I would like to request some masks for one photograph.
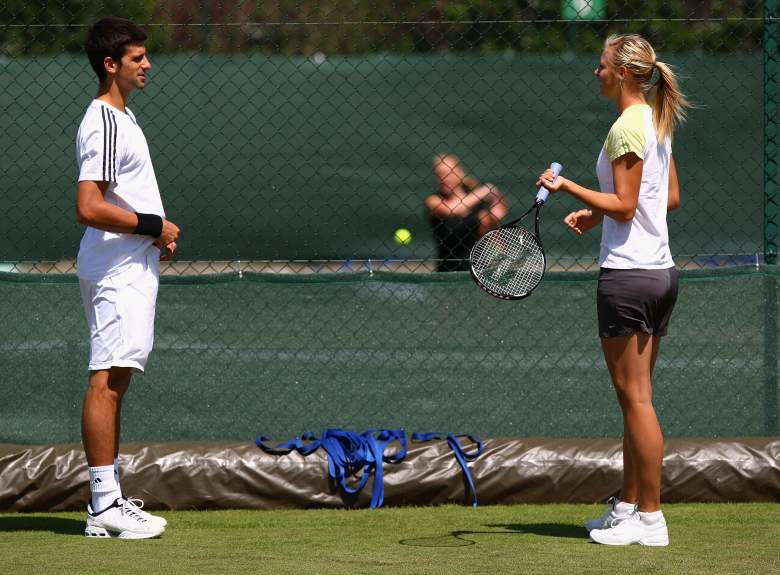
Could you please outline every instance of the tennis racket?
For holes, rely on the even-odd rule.
[[[470,254],[470,269],[472,278],[485,292],[499,299],[514,300],[528,297],[541,281],[545,271],[546,260],[539,234],[540,211],[550,193],[543,185],[538,191],[533,205],[520,217],[506,224],[490,230],[475,243]],[[534,233],[519,225],[522,220],[535,209]],[[563,168],[560,163],[553,163],[550,167],[556,178]]]

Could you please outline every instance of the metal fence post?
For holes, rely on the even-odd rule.
[[[777,100],[778,58],[777,17],[777,0],[767,0],[764,4],[764,19],[763,44],[764,66],[764,255],[766,263],[775,264],[777,256],[777,226],[776,222],[777,208]]]
[[[777,0],[767,0],[764,4],[763,54],[764,58],[764,257],[767,264],[775,264],[777,255],[777,226],[776,222],[777,208],[776,188],[777,184],[777,81],[778,59],[777,20]],[[765,433],[770,436],[778,434],[778,409],[777,320],[777,278],[772,274],[767,274],[764,279],[765,285],[765,304],[766,308],[764,332],[765,396]]]

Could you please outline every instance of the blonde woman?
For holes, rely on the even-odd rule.
[[[599,331],[604,355],[623,415],[623,483],[619,498],[612,498],[603,517],[586,522],[592,541],[612,545],[640,544],[658,546],[668,545],[668,530],[660,505],[663,437],[652,401],[652,373],[677,296],[678,281],[669,247],[666,214],[680,205],[680,191],[671,145],[674,126],[685,119],[685,108],[690,106],[678,88],[678,81],[669,66],[657,60],[652,46],[639,35],[618,35],[607,38],[596,73],[602,95],[615,102],[619,116],[609,131],[597,162],[597,174],[601,191],[590,190],[560,176],[555,181],[549,169],[542,174],[537,183],[551,190],[569,193],[587,206],[566,216],[564,223],[578,235],[602,223],[597,300]]]
[[[452,154],[434,156],[433,166],[439,190],[425,199],[426,209],[438,247],[438,271],[461,271],[469,269],[469,258],[471,249],[477,239],[497,224],[507,213],[507,203],[498,188],[491,184],[480,184],[466,174],[458,158]]]

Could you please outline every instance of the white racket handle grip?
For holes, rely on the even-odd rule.
[[[543,186],[540,186],[539,190],[536,197],[536,203],[543,204],[547,199],[549,195],[549,190]],[[563,168],[561,164],[554,161],[550,166],[550,168],[553,172],[553,180],[558,177]]]

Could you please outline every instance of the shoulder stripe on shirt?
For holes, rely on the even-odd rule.
[[[107,163],[108,133],[108,128],[106,118],[106,109],[104,106],[100,106],[101,110],[101,114],[103,123],[103,134],[104,138],[103,157],[102,171],[103,181],[107,181]]]
[[[112,181],[116,182],[117,180],[116,152],[116,148],[118,129],[115,113],[113,111],[109,111],[113,127],[113,140],[111,148],[112,148],[112,161],[111,159],[112,171],[111,173],[112,177]]]
[[[114,112],[101,105],[101,112],[103,124],[104,145],[103,152],[103,160],[102,171],[103,181],[117,182],[116,149],[118,129]]]

